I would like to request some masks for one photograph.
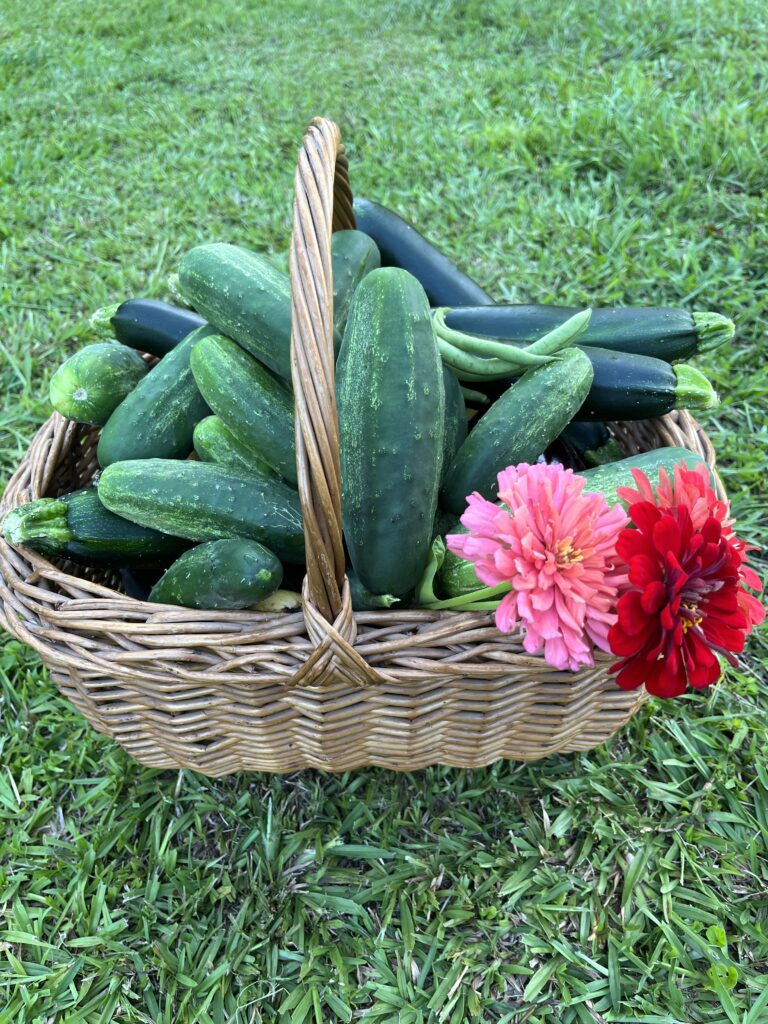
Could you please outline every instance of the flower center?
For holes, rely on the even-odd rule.
[[[558,545],[556,559],[558,565],[565,565],[580,561],[584,558],[580,550],[573,547],[570,539],[565,539]]]
[[[703,617],[698,614],[698,606],[695,604],[682,604],[680,609],[681,613],[681,624],[684,635],[691,627],[697,627],[703,622]]]

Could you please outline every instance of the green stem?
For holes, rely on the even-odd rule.
[[[673,368],[677,381],[675,392],[676,396],[676,407],[697,410],[703,410],[715,407],[719,404],[719,398],[711,383],[701,371],[687,364],[676,364]]]
[[[420,607],[437,610],[446,609],[459,609],[468,611],[477,610],[494,610],[500,602],[494,602],[489,599],[506,594],[512,590],[512,583],[503,583],[492,587],[482,588],[465,595],[461,595],[456,597],[424,603]]]
[[[3,525],[3,534],[8,542],[15,545],[33,544],[42,541],[50,550],[63,551],[68,543],[74,538],[68,524],[68,505],[64,502],[49,498],[43,498],[12,509],[5,518]]]
[[[712,312],[693,312],[692,317],[699,340],[698,348],[702,351],[710,350],[731,341],[735,334],[735,326],[732,320],[720,314]]]
[[[101,336],[113,336],[111,320],[119,307],[119,303],[98,308],[92,315],[89,320],[91,327]]]

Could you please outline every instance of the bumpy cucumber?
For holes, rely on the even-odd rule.
[[[412,275],[395,267],[374,270],[361,281],[353,299],[337,368],[337,391],[342,479],[344,531],[352,565],[364,586],[373,593],[402,595],[414,587],[428,559],[442,463],[445,404],[442,370],[424,290]]]
[[[687,359],[698,351],[726,343],[734,337],[733,322],[718,313],[692,313],[675,308],[626,307],[622,308],[593,308],[589,324],[579,340],[578,344],[655,357],[668,361]],[[488,306],[481,304],[475,307],[453,309],[445,318],[449,328],[467,333],[529,344],[563,323],[578,311],[578,307],[567,307],[536,305],[502,305]],[[456,303],[461,306],[467,307],[467,303]]]
[[[364,586],[354,571],[350,569],[346,574],[349,581],[353,610],[360,611],[376,610],[389,608],[398,603],[400,599],[390,594],[374,594]]]
[[[216,335],[205,338],[196,346],[191,357],[191,368],[200,391],[211,408],[237,440],[252,450],[257,457],[265,461],[287,480],[295,485],[297,478],[293,406],[293,397],[286,387],[255,359],[228,338]]]
[[[358,228],[370,236],[379,248],[383,265],[403,268],[413,274],[422,285],[431,303],[436,306],[476,306],[493,301],[489,295],[402,217],[383,206],[365,198],[354,197],[354,211]]]
[[[443,451],[443,474],[447,471],[454,457],[467,436],[468,428],[465,403],[463,393],[457,377],[447,366],[443,365],[443,379],[445,395],[445,421]]]
[[[331,242],[332,268],[334,296],[334,323],[337,331],[343,332],[353,294],[363,277],[381,265],[381,257],[375,242],[363,232],[354,230],[343,230],[332,233]]]
[[[163,358],[141,381],[112,414],[102,431],[97,450],[98,461],[102,467],[128,459],[183,458],[191,452],[194,428],[210,411],[195,382],[189,365],[191,352],[197,342],[212,332],[212,328],[205,326],[193,332]]]
[[[281,563],[268,548],[253,540],[234,538],[213,541],[199,545],[186,552],[169,567],[153,588],[148,598],[151,602],[183,606],[196,609],[237,609],[248,608],[270,596],[279,588],[283,573]]]
[[[464,512],[468,496],[476,490],[490,500],[497,496],[497,474],[508,466],[523,462],[532,463],[559,434],[582,404],[588,392],[592,379],[591,362],[579,348],[566,350],[552,363],[528,371],[507,390],[479,420],[456,455],[445,477],[440,498],[441,507],[458,515]]]
[[[205,321],[194,312],[161,301],[142,298],[128,299],[119,305],[100,309],[90,319],[95,328],[110,327],[117,341],[132,348],[160,357],[165,355],[193,331],[204,325]]]
[[[131,522],[110,511],[100,502],[96,488],[88,488],[56,498],[43,498],[12,509],[3,522],[3,534],[9,543],[28,546],[39,552],[66,558],[84,564],[130,565],[145,562],[154,562],[174,557],[187,546],[181,539]]]
[[[201,420],[195,428],[193,438],[195,452],[202,461],[214,463],[245,472],[255,472],[259,474],[275,475],[271,467],[237,439],[227,428],[219,417],[214,415]]]
[[[243,537],[257,540],[272,549],[282,561],[301,563],[304,557],[303,525],[297,493],[278,479],[237,471],[210,463],[157,459],[116,462],[102,473],[98,487],[101,501],[115,513],[142,525],[152,525],[172,535],[198,542],[235,537]]]
[[[90,345],[73,354],[55,372],[50,383],[50,401],[54,409],[69,419],[88,424],[103,426],[117,407],[137,385],[148,371],[148,366],[139,354],[114,343],[105,342]]]

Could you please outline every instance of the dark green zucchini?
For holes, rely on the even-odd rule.
[[[381,258],[378,248],[372,238],[360,231],[352,230],[335,231],[331,237],[331,253],[332,259],[334,324],[337,331],[343,333],[347,318],[350,304],[355,290],[365,275],[381,266]],[[337,356],[341,338],[338,333],[335,337]]]
[[[579,466],[595,466],[614,461],[622,457],[622,450],[603,422],[595,421],[573,421],[562,431],[559,440],[573,463]]]
[[[196,384],[190,368],[190,357],[195,344],[215,330],[207,325],[194,331],[159,362],[113,412],[102,431],[97,450],[97,457],[102,468],[123,460],[158,458],[185,458],[192,451],[194,428],[210,411]]]
[[[447,366],[443,365],[443,379],[445,394],[445,422],[443,452],[443,472],[445,472],[467,436],[468,426],[464,396],[457,377]]]
[[[386,207],[367,199],[354,197],[354,210],[358,229],[366,233],[376,242],[381,254],[382,265],[399,267],[408,271],[421,283],[431,304],[435,306],[457,306],[490,304],[494,301],[484,290],[453,264],[451,260],[426,239],[408,222]]]
[[[92,316],[91,322],[94,326],[109,325],[117,341],[132,348],[161,358],[192,332],[205,324],[203,318],[191,311],[158,300],[136,298],[127,300],[119,305],[100,309]]]
[[[210,463],[187,460],[148,459],[114,463],[103,472],[99,481],[99,496],[104,504],[118,515],[142,525],[152,525],[172,535],[198,542],[235,537],[246,537],[264,544],[282,560],[301,564],[304,559],[304,534],[298,494],[276,478],[241,472]]]
[[[76,352],[59,367],[51,379],[49,393],[51,404],[55,410],[67,418],[82,423],[103,426],[117,407],[138,384],[148,371],[147,364],[138,353],[112,342],[91,344]]]
[[[148,598],[150,602],[188,607],[195,609],[231,610],[248,608],[267,598],[279,588],[283,574],[282,565],[272,552],[257,541],[239,538],[232,538],[213,541],[199,545],[181,555],[165,572],[152,589]]]
[[[175,557],[188,546],[182,539],[134,523],[111,512],[100,502],[96,488],[88,488],[56,498],[43,498],[12,509],[4,519],[3,534],[8,543],[27,546],[42,553],[66,558],[78,563],[117,566],[160,561]]]
[[[701,350],[718,346],[734,338],[733,322],[717,313],[692,313],[675,308],[620,307],[616,308],[593,308],[589,324],[578,340],[577,344],[655,357],[669,362],[688,358]],[[578,307],[535,305],[478,305],[474,307],[453,309],[446,316],[446,326],[463,333],[528,344],[533,342],[563,323],[579,311]],[[464,307],[468,303],[455,303]]]

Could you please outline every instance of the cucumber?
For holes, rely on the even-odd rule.
[[[267,598],[279,588],[283,575],[281,563],[270,550],[254,540],[234,538],[213,541],[199,545],[186,552],[170,566],[152,589],[147,600],[151,602],[200,609],[240,609],[247,608]]]
[[[592,468],[579,474],[587,479],[584,492],[600,492],[604,494],[608,503],[612,505],[618,503],[617,488],[625,486],[636,487],[631,470],[638,469],[645,473],[652,485],[656,487],[659,482],[659,471],[663,467],[672,479],[675,465],[682,461],[690,469],[694,469],[699,465],[706,465],[705,460],[698,454],[679,447],[663,447],[628,457],[621,460]]]
[[[671,366],[665,361],[653,357],[584,346],[582,350],[590,359],[593,370],[593,381],[586,400],[576,415],[576,420],[634,420],[661,416],[677,408],[708,409],[718,405],[718,396],[705,376],[698,370],[686,364]]]
[[[618,308],[593,308],[589,324],[577,344],[655,357],[668,361],[687,359],[699,351],[717,346],[731,340],[734,334],[734,325],[729,319],[716,313],[692,313],[675,308],[632,307]],[[525,343],[531,343],[563,323],[579,311],[579,307],[532,305],[479,305],[475,307],[454,309],[446,317],[446,323],[450,328],[466,333]],[[468,303],[455,303],[464,307]]]
[[[193,438],[195,452],[202,461],[214,463],[240,471],[275,476],[274,472],[268,464],[257,456],[246,446],[241,443],[226,427],[220,418],[214,415],[201,420],[195,428]]]
[[[206,325],[193,332],[157,364],[115,410],[102,430],[97,450],[98,461],[102,467],[130,459],[169,458],[184,458],[191,452],[194,428],[210,411],[195,382],[189,365],[191,352],[197,342],[214,330]]]
[[[508,466],[523,462],[532,463],[560,433],[583,403],[592,381],[592,368],[589,360],[581,349],[566,349],[554,362],[528,371],[505,392],[479,420],[456,455],[445,477],[440,498],[441,507],[458,515],[465,511],[468,496],[476,491],[491,500],[497,497],[497,474]]]
[[[115,409],[137,385],[148,371],[148,366],[139,354],[114,343],[105,342],[89,345],[69,357],[54,373],[50,383],[49,395],[52,407],[68,419],[83,423],[103,426]]]
[[[621,459],[622,452],[618,443],[612,436],[604,423],[595,420],[588,422],[571,422],[562,432],[559,439],[568,454],[579,466],[595,466]]]
[[[353,611],[360,611],[376,610],[389,608],[398,603],[400,599],[390,594],[373,594],[364,586],[354,571],[350,569],[347,573],[350,588]]]
[[[55,498],[42,498],[12,509],[4,519],[3,534],[8,542],[15,545],[24,545],[42,553],[67,558],[77,563],[116,566],[159,561],[177,556],[188,545],[177,537],[164,534],[146,526],[137,525],[109,511],[100,501],[96,488],[88,488]]]
[[[295,438],[292,394],[267,369],[230,339],[216,334],[202,339],[195,347],[191,357],[191,367],[196,383],[207,403],[235,438],[292,484],[297,482]]]
[[[386,207],[367,199],[356,197],[353,206],[358,228],[372,238],[379,248],[383,265],[403,268],[413,274],[422,285],[431,304],[435,306],[475,306],[493,303],[492,298],[478,285],[452,263],[450,259],[422,236],[408,222]]]
[[[445,395],[445,424],[442,462],[444,474],[467,436],[468,426],[464,397],[461,386],[456,376],[447,366],[443,365],[443,380]]]
[[[352,565],[363,585],[373,593],[400,596],[414,588],[429,556],[442,462],[445,404],[442,369],[424,289],[410,273],[394,267],[371,271],[359,285],[352,302],[337,368],[337,397],[339,421],[344,533]]]
[[[332,270],[334,294],[333,298],[334,324],[338,332],[342,332],[346,323],[349,308],[355,289],[366,274],[382,265],[378,248],[373,240],[361,231],[351,230],[342,230],[333,233],[331,239]]]
[[[235,537],[251,538],[265,544],[282,560],[301,564],[304,559],[303,523],[297,493],[280,481],[270,477],[237,471],[210,463],[159,459],[127,461],[113,464],[102,473],[98,486],[100,500],[113,512],[141,525],[152,525],[172,535],[198,542]]]
[[[124,345],[162,358],[193,331],[206,324],[203,318],[195,313],[161,301],[142,298],[128,299],[119,305],[98,310],[91,318],[92,325],[97,328],[108,325],[117,340]]]

